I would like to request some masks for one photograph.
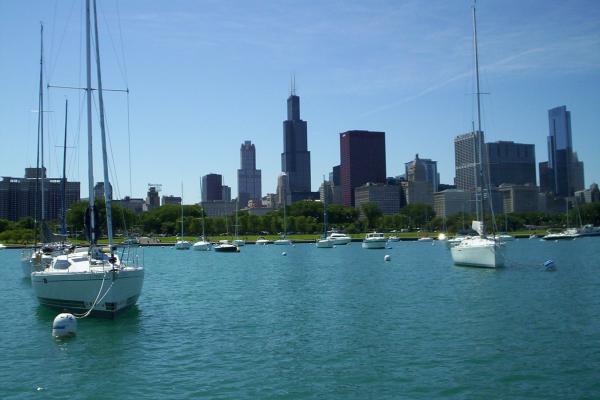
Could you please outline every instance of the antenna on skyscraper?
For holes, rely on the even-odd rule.
[[[295,96],[296,94],[295,74],[296,73],[292,73],[290,85],[291,85],[290,90],[290,95]]]

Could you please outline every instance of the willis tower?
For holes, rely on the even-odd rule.
[[[288,178],[292,202],[312,198],[313,194],[311,190],[310,153],[307,149],[307,123],[300,118],[300,99],[295,93],[295,82],[293,82],[290,95],[287,101],[287,120],[283,121],[283,143],[284,147],[281,156],[282,172],[285,172]]]

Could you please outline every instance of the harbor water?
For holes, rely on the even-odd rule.
[[[494,270],[453,266],[448,249],[441,242],[395,242],[386,250],[363,250],[358,243],[321,250],[307,243],[290,246],[244,246],[239,253],[178,251],[168,248],[144,248],[146,274],[144,287],[137,306],[115,320],[86,318],[78,321],[77,337],[60,341],[51,337],[52,322],[58,312],[39,306],[29,282],[21,277],[19,250],[0,250],[0,291],[3,306],[0,321],[0,399],[80,399],[137,398],[183,399],[187,398],[246,399],[524,398],[531,399],[600,398],[600,238],[584,238],[573,241],[551,242],[522,239],[507,244],[507,267]],[[543,263],[552,258],[557,270],[545,272]]]

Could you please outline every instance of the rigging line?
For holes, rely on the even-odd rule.
[[[131,140],[130,117],[130,108],[129,89],[127,92],[127,120],[128,142],[128,152],[129,174],[129,195],[132,196],[132,170],[131,147]]]
[[[126,62],[124,46],[122,30],[121,23],[120,9],[119,4],[119,0],[116,0],[117,19],[118,23],[119,32],[121,48],[123,62],[123,66],[125,75],[125,80],[126,86],[129,86],[128,83],[127,62]]]
[[[119,60],[119,55],[116,49],[109,25],[105,13],[100,12],[103,18],[104,24],[106,28],[106,32],[109,39],[114,52],[115,56],[116,63],[123,79],[125,82],[125,75],[123,69],[122,64],[124,61]]]
[[[68,14],[67,19],[62,32],[56,53],[54,53],[54,36],[55,30],[53,29],[52,45],[51,48],[52,52],[49,54],[54,54],[54,61],[49,63],[49,68],[48,81],[52,81],[53,74],[58,64],[58,61],[60,57],[60,53],[63,45],[67,30],[70,25],[75,3],[77,3],[73,0],[71,4],[71,7]]]

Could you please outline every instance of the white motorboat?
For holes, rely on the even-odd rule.
[[[245,246],[245,240],[237,238],[233,240],[233,244],[239,247],[240,246]]]
[[[135,262],[129,264],[116,254],[113,244],[112,206],[108,168],[103,95],[99,54],[99,43],[96,4],[95,0],[93,6],[94,28],[94,37],[97,73],[96,92],[98,96],[98,104],[101,135],[104,193],[106,208],[106,224],[109,247],[104,251],[98,247],[96,238],[97,214],[93,201],[89,206],[89,224],[88,234],[90,241],[90,247],[86,253],[76,252],[55,257],[49,267],[44,270],[31,273],[32,286],[40,304],[62,310],[67,310],[77,313],[81,316],[94,315],[106,315],[112,317],[136,304],[142,290],[144,277],[144,268]],[[90,0],[86,0],[86,39],[87,83],[86,87],[88,128],[88,168],[89,198],[94,199],[93,177],[92,114],[91,50],[92,37]],[[138,258],[129,252],[130,248],[124,248],[122,256]]]
[[[6,249],[6,246],[5,245],[0,243],[0,250]]]
[[[542,237],[542,240],[548,241],[559,240],[572,240],[577,238],[581,236],[579,234],[576,228],[570,228],[564,230],[560,232],[552,232]]]
[[[422,237],[417,240],[420,242],[432,242],[433,240],[433,238],[429,237]]]
[[[494,236],[494,238],[498,241],[505,242],[514,241],[515,239],[513,236],[505,233],[501,233]]]
[[[372,232],[374,233],[368,233],[364,239],[362,243],[362,248],[369,249],[383,249],[386,247],[387,241],[383,233]]]
[[[327,238],[333,241],[334,245],[345,245],[351,243],[352,239],[351,236],[341,233],[333,232],[332,231]]]
[[[458,265],[492,268],[504,267],[504,253],[501,248],[502,244],[490,239],[479,236],[465,238],[459,243],[451,247],[450,249],[454,263]]]
[[[390,236],[389,238],[388,236],[388,241],[391,242],[399,242],[400,240],[400,238],[396,236]]]
[[[218,244],[213,247],[214,252],[238,252],[240,251],[239,247],[233,244],[227,240],[221,240]]]
[[[478,134],[473,136],[477,141],[473,149],[473,157],[475,174],[474,179],[476,190],[477,216],[478,220],[472,222],[472,229],[478,233],[478,237],[471,237],[463,239],[460,243],[454,245],[450,245],[450,250],[454,263],[458,265],[493,268],[504,266],[504,256],[502,246],[495,240],[486,237],[484,222],[484,206],[483,199],[489,187],[486,183],[485,175],[483,171],[483,150],[484,144],[481,123],[481,112],[480,97],[478,49],[477,42],[476,13],[475,7],[473,7],[473,24],[476,84],[477,114]],[[492,197],[488,192],[490,201]]]
[[[235,225],[235,239],[233,240],[233,244],[239,247],[241,246],[245,246],[245,240],[239,238],[239,225],[240,227],[238,215],[239,204],[239,200],[237,198],[236,200],[236,204]]]
[[[256,241],[255,242],[256,245],[267,245],[271,242],[263,237],[258,237]]]

